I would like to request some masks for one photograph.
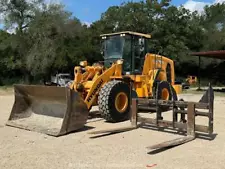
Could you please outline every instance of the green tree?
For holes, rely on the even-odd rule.
[[[55,4],[54,5],[50,5],[43,11],[36,13],[35,19],[31,23],[28,31],[28,35],[30,39],[30,49],[26,57],[26,62],[28,70],[35,76],[40,74],[42,75],[51,72],[55,70],[60,70],[68,66],[68,64],[74,64],[78,62],[82,56],[82,53],[79,48],[80,44],[79,45],[80,40],[83,30],[83,28],[79,20],[70,18],[71,15],[72,14],[64,10],[64,6]]]
[[[0,0],[0,12],[4,17],[4,24],[6,29],[16,29],[16,32],[21,33],[29,26],[29,24],[33,19],[37,10],[40,10],[43,4],[43,0],[29,0],[31,1],[23,0]]]
[[[30,74],[26,67],[26,56],[30,46],[29,39],[26,33],[29,26],[30,22],[34,19],[36,11],[41,9],[42,5],[43,5],[42,0],[33,0],[29,1],[23,0],[0,0],[0,11],[3,16],[3,22],[5,26],[5,29],[9,31],[14,33],[14,35],[10,36],[10,41],[11,41],[10,45],[13,51],[14,51],[13,54],[9,60],[8,66],[9,66],[13,67],[11,68],[20,67],[20,71],[24,74],[24,80],[29,83],[30,78]]]
[[[225,4],[218,4],[220,3],[209,6],[207,6],[206,5],[204,14],[201,17],[201,22],[204,28],[204,32],[205,34],[203,42],[203,46],[202,50],[218,50],[225,49],[225,18]]]

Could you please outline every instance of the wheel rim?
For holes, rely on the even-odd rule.
[[[128,98],[126,94],[127,93],[121,92],[117,94],[115,101],[115,106],[118,112],[123,113],[125,112],[128,106]]]
[[[168,100],[169,96],[169,93],[168,89],[164,88],[163,90],[162,88],[162,95],[161,96],[162,100]]]

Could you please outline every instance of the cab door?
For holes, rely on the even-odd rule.
[[[133,41],[133,47],[134,45],[133,54],[133,66],[134,74],[140,75],[142,74],[144,63],[146,50],[145,52],[145,39],[141,37],[134,36]]]

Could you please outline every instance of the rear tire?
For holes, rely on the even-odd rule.
[[[105,120],[109,122],[120,122],[128,119],[129,118],[130,104],[130,90],[129,86],[125,83],[121,81],[119,81],[113,80],[115,81],[111,81],[104,85],[99,94],[98,100],[99,110]]]
[[[175,90],[172,85],[171,85],[166,81],[160,81],[162,82],[158,83],[158,86],[156,90],[156,94],[155,98],[159,100],[177,100],[177,95]],[[162,111],[167,111],[169,110],[169,106],[161,106]]]
[[[156,99],[167,100],[177,100],[177,95],[175,89],[166,81],[160,81],[162,82],[158,83],[158,86],[156,90],[156,95],[154,96],[158,98]]]

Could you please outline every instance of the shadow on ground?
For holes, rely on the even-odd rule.
[[[157,127],[149,125],[142,125],[141,128],[148,129],[156,131],[164,132],[166,133],[182,136],[186,136],[186,132],[181,130],[173,130],[169,128]],[[196,138],[198,139],[202,139],[210,141],[214,140],[218,134],[215,133],[210,135],[211,134],[200,133],[196,132]]]

